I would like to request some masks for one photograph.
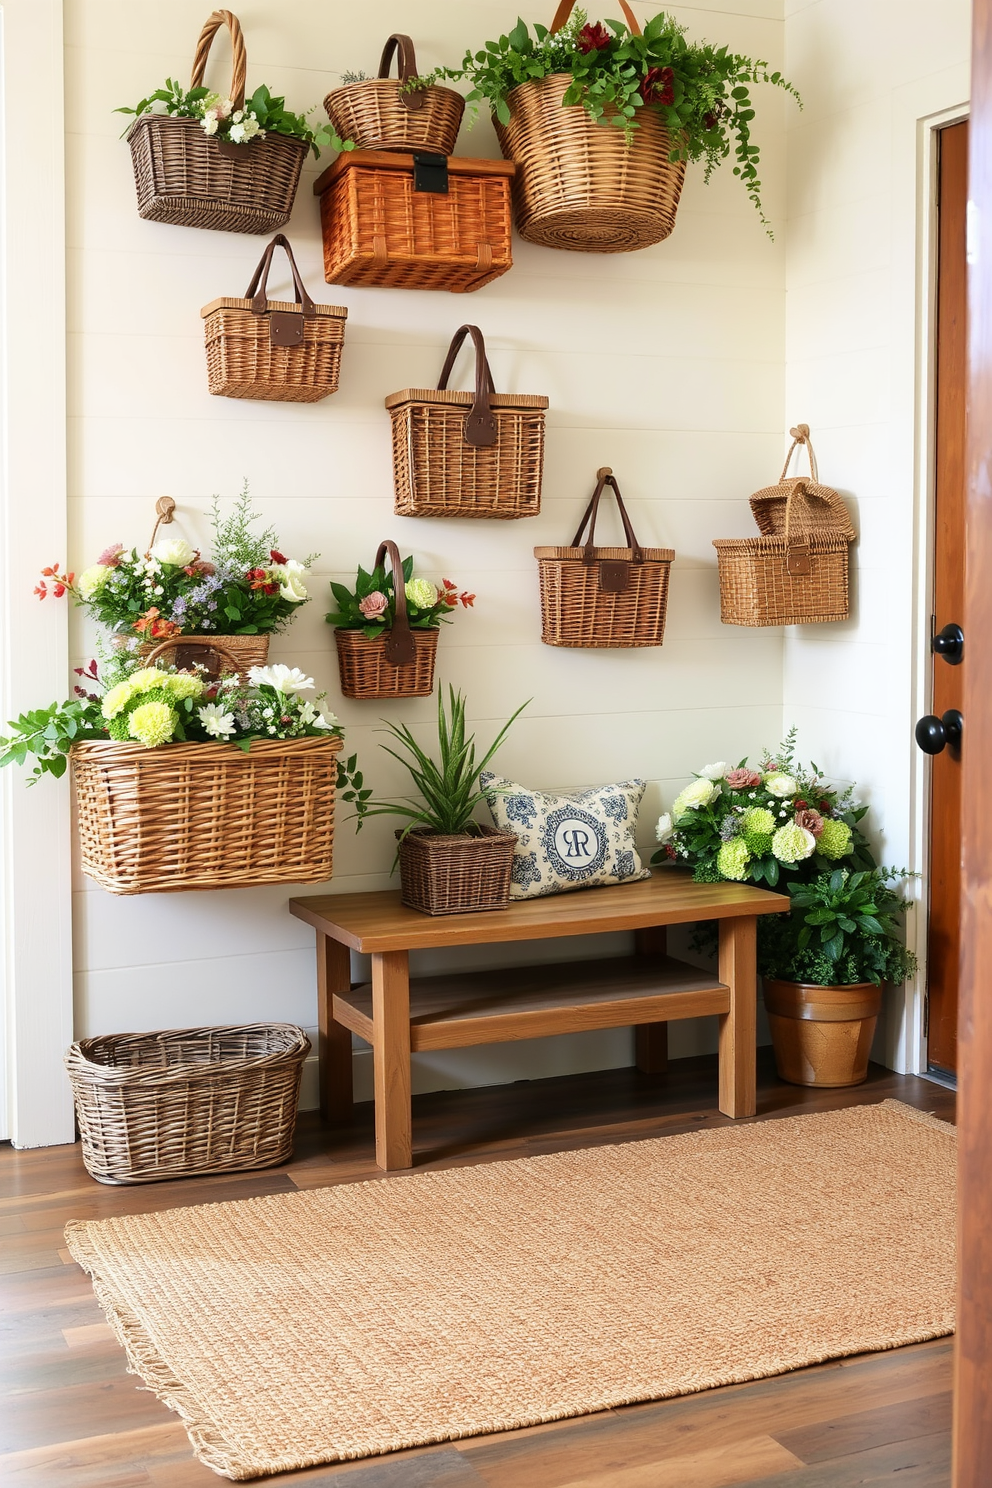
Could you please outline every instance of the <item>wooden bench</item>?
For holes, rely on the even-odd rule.
[[[638,1067],[660,1073],[667,1061],[667,1021],[715,1013],[719,1018],[719,1110],[734,1118],[755,1113],[756,916],[788,910],[789,898],[741,883],[695,884],[685,871],[665,868],[638,882],[513,903],[507,911],[432,918],[402,906],[398,891],[315,896],[291,900],[290,911],[316,929],[321,1110],[326,1120],[347,1121],[352,1109],[352,1032],[373,1048],[377,1163],[388,1171],[412,1165],[410,1055],[419,1050],[459,1047],[592,1029],[635,1026]],[[635,956],[409,978],[410,950],[530,940],[634,930]],[[709,919],[720,920],[719,976],[666,956],[666,926]],[[349,951],[371,954],[372,982],[352,986]]]

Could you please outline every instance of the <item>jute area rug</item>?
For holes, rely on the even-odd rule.
[[[953,1127],[889,1099],[881,1104],[559,1154],[67,1226],[71,1254],[86,1270],[136,1372],[184,1420],[196,1454],[210,1468],[235,1480],[558,1419],[775,1374],[825,1359],[924,1340],[953,1331],[955,1142]]]

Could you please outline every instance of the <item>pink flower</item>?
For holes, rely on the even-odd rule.
[[[796,811],[794,820],[796,825],[810,831],[814,837],[818,838],[822,833],[824,825],[824,818],[816,811],[812,809],[802,809]]]
[[[388,598],[380,591],[374,591],[359,601],[359,608],[364,617],[369,620],[376,620],[383,617],[388,607]]]
[[[102,566],[109,567],[115,567],[119,565],[120,556],[124,550],[123,544],[117,543],[111,545],[102,552],[97,559],[97,563]]]
[[[739,789],[752,788],[761,784],[761,773],[742,767],[730,771],[725,778],[727,786],[732,789]]]

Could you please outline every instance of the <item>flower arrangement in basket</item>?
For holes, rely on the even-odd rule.
[[[550,27],[520,21],[505,35],[467,52],[460,69],[442,69],[419,83],[440,76],[470,80],[469,103],[484,98],[491,106],[502,153],[517,164],[514,193],[517,228],[523,238],[552,247],[600,252],[631,251],[662,240],[672,231],[687,162],[705,161],[705,179],[733,153],[735,170],[766,226],[760,193],[759,150],[750,133],[755,111],[749,85],[765,82],[798,98],[795,88],[765,64],[714,45],[688,41],[684,27],[662,11],[641,28],[629,5],[619,0],[624,20],[589,21],[584,10],[573,11],[573,0],[561,0]]]
[[[359,566],[354,588],[332,581],[331,590],[339,608],[324,617],[334,627],[342,694],[355,699],[428,696],[433,692],[435,659],[441,624],[448,624],[458,605],[472,608],[476,595],[459,590],[451,580],[443,579],[440,587],[425,578],[414,576],[412,555],[401,561],[396,545],[388,540],[380,544],[371,573]]]

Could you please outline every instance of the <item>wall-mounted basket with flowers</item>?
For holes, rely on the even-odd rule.
[[[457,606],[472,607],[475,598],[445,578],[439,587],[426,579],[414,576],[412,555],[402,561],[396,545],[388,539],[379,546],[371,573],[359,566],[354,590],[334,581],[330,587],[339,608],[325,615],[328,624],[334,625],[342,694],[358,700],[429,696],[433,691],[435,661],[440,624],[448,623]]]

